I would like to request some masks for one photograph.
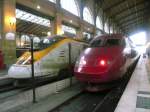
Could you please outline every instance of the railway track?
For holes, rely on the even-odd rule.
[[[48,112],[92,112],[93,109],[98,105],[99,101],[102,101],[104,97],[105,97],[107,93],[91,93],[83,92],[81,93],[67,101],[61,105],[54,109]]]

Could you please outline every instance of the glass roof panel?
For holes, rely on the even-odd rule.
[[[75,0],[61,0],[61,4],[62,8],[66,9],[68,11],[77,16],[79,16],[79,13],[78,6]]]
[[[45,26],[50,27],[50,20],[49,20],[45,18],[40,17],[27,12],[23,11],[19,9],[16,9],[16,18],[19,19],[26,21],[27,21],[41,25]]]
[[[83,11],[83,19],[89,23],[92,24],[94,24],[92,15],[90,11],[86,6]]]
[[[101,20],[97,15],[96,22],[96,27],[100,29],[103,29],[103,25]]]
[[[54,3],[56,3],[56,0],[47,0]]]
[[[107,21],[104,26],[104,31],[107,33],[109,33],[109,27]]]

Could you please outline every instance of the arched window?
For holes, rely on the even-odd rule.
[[[30,47],[30,37],[27,35],[21,35],[21,40],[20,47]]]
[[[113,29],[114,28],[110,27],[110,33],[113,33]]]
[[[56,3],[56,0],[47,0],[54,3]]]
[[[96,22],[96,27],[100,29],[103,29],[103,25],[101,20],[97,15]]]
[[[104,31],[107,33],[109,33],[109,27],[107,21],[104,26]]]
[[[91,24],[95,23],[93,21],[93,17],[90,11],[86,6],[83,11],[83,19],[89,23]]]
[[[21,41],[30,42],[30,37],[27,35],[22,35],[21,37]]]
[[[77,4],[75,0],[61,0],[61,4],[62,8],[63,8],[75,15],[77,16],[81,15],[79,13],[79,9]]]
[[[39,43],[40,41],[39,37],[34,37],[33,40],[34,43]]]

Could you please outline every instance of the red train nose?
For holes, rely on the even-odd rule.
[[[103,58],[94,59],[96,58],[88,60],[85,60],[85,57],[83,57],[76,63],[75,70],[73,71],[81,73],[94,74],[99,74],[103,72],[105,72],[109,69],[110,63],[111,62],[107,59]]]

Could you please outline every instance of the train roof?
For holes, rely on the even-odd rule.
[[[63,40],[64,39],[69,39],[80,42],[86,43],[88,43],[83,40],[75,38],[73,38],[61,35],[52,35],[54,36],[50,36],[46,38],[49,39],[56,38],[56,37]]]
[[[110,38],[114,38],[115,39],[116,38],[121,39],[122,38],[126,38],[121,34],[104,34],[96,37],[97,38],[105,38],[103,39],[108,38],[106,39]]]

